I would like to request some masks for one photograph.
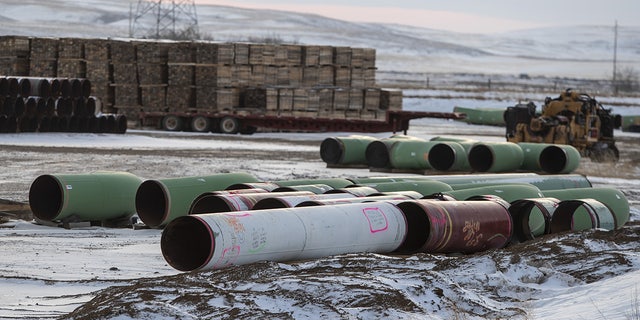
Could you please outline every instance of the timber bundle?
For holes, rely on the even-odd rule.
[[[384,119],[387,110],[400,110],[402,106],[402,91],[381,89],[375,85],[375,49],[310,45],[204,42],[196,41],[182,42],[121,39],[42,38],[13,36],[2,36],[0,40],[0,75],[31,77],[81,78],[91,80],[93,93],[103,101],[102,112],[123,114],[130,118],[137,118],[140,111],[149,112],[221,112],[241,107],[249,112],[270,115],[284,114],[305,117],[319,116],[340,119],[354,118],[371,120]]]

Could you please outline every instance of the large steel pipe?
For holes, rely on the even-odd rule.
[[[403,244],[397,251],[403,253],[425,252],[430,253],[450,253],[454,252],[469,253],[505,247],[508,243],[513,230],[512,220],[507,208],[497,202],[491,201],[446,201],[424,200],[412,200],[397,203],[398,207],[402,210],[407,220],[408,229],[407,238]]]
[[[177,218],[166,226],[161,238],[161,251],[168,264],[179,271],[187,271],[217,269],[267,260],[272,261],[286,261],[326,257],[332,255],[364,252],[389,253],[398,248],[405,239],[407,228],[404,216],[401,210],[393,204],[384,202],[375,202],[326,207],[308,207],[196,215]]]
[[[517,143],[523,151],[524,157],[521,169],[532,171],[542,171],[553,174],[565,174],[573,172],[580,165],[581,156],[578,150],[574,147],[570,145],[549,144],[539,143]]]
[[[52,221],[72,217],[86,221],[109,220],[129,217],[136,212],[135,203],[135,193],[143,180],[132,174],[124,172],[96,172],[90,174],[42,175],[36,178],[31,185],[29,192],[29,203],[34,216],[45,221]]]
[[[507,184],[470,188],[443,192],[443,194],[448,195],[458,200],[466,200],[472,197],[477,196],[490,195],[497,196],[508,202],[512,202],[516,200],[528,198],[541,198],[545,196],[538,188],[530,184],[517,184]]]
[[[472,142],[464,142],[446,141],[436,142],[434,141],[435,144],[432,148],[428,156],[428,161],[431,167],[440,171],[469,171],[470,169],[469,163],[467,157],[468,148],[470,148]]]
[[[336,193],[332,194],[322,194],[300,195],[295,195],[275,196],[262,199],[255,203],[251,209],[252,210],[276,209],[279,208],[290,208],[295,207],[301,203],[309,201],[322,200],[335,200],[356,198],[356,196],[348,193]]]
[[[515,171],[521,167],[524,157],[522,149],[517,144],[509,142],[495,142],[491,143],[477,143],[471,147],[468,153],[468,159],[471,170],[479,172],[502,172]]]
[[[311,184],[309,185],[305,185],[287,186],[279,187],[273,190],[273,192],[277,192],[300,191],[308,191],[312,192],[316,194],[322,194],[327,193],[325,192],[335,189],[325,184]]]
[[[268,182],[251,182],[247,183],[238,183],[231,185],[225,189],[227,190],[231,190],[250,189],[262,189],[270,192],[280,187],[279,185],[274,183]]]
[[[423,170],[430,169],[431,167],[428,159],[433,146],[437,144],[437,142],[428,141],[416,139],[410,139],[410,140],[398,142],[392,145],[389,151],[389,159],[391,168],[397,169],[414,170]]]
[[[392,193],[388,194],[380,194],[363,197],[338,198],[336,199],[318,199],[305,201],[300,203],[295,206],[297,207],[317,206],[330,205],[337,205],[355,203],[373,202],[380,201],[408,200],[416,198],[408,194],[398,193]]]
[[[366,148],[365,153],[368,166],[374,168],[391,168],[390,152],[391,148],[397,143],[410,140],[427,141],[425,140],[416,138],[408,136],[400,135],[393,135],[393,136],[375,141],[371,142]]]
[[[346,193],[351,194],[355,196],[362,197],[371,195],[379,192],[378,190],[371,187],[363,186],[352,185],[344,188],[333,189],[326,192],[324,193],[327,194]]]
[[[622,226],[628,222],[630,217],[630,208],[629,203],[625,195],[620,190],[612,188],[581,188],[577,189],[549,190],[542,191],[546,197],[553,197],[563,201],[567,200],[582,199],[587,198],[596,200],[608,207],[612,211],[615,216],[618,228]]]
[[[151,227],[160,227],[165,225],[172,220],[180,216],[187,215],[192,202],[197,196],[205,192],[212,191],[223,190],[232,184],[246,182],[258,182],[258,179],[251,175],[246,173],[225,173],[208,176],[202,176],[153,180],[147,180],[140,185],[135,194],[135,206],[139,216],[144,223]]]
[[[20,84],[22,97],[31,96],[37,96],[47,98],[51,96],[52,92],[51,82],[48,78],[26,77],[17,78]],[[26,93],[26,95],[23,94]]]
[[[343,188],[353,184],[353,182],[347,179],[339,178],[329,178],[325,179],[320,178],[316,179],[304,179],[284,180],[270,181],[276,184],[281,187],[317,184],[324,184],[329,186],[334,189]]]
[[[369,143],[377,140],[376,138],[368,136],[355,135],[344,137],[330,137],[323,140],[320,147],[320,155],[322,160],[329,165],[366,165],[367,161],[365,152]]]
[[[559,203],[552,216],[550,224],[550,232],[555,233],[565,231],[577,231],[598,228],[609,230],[613,230],[619,227],[615,216],[612,212],[609,207],[598,201],[593,199],[577,199],[573,200],[566,200]]]
[[[512,202],[508,210],[511,214],[514,226],[513,238],[512,241],[517,242],[523,242],[550,233],[550,228],[551,218],[556,208],[561,201],[554,198],[533,198],[531,199],[522,199]]]
[[[197,214],[238,211],[251,210],[256,203],[263,199],[284,196],[300,195],[311,196],[315,193],[302,191],[303,192],[282,192],[278,193],[270,192],[251,193],[231,194],[222,194],[214,192],[207,192],[200,195],[194,199],[188,211],[189,215]]]
[[[507,183],[528,183],[534,185],[542,190],[550,190],[568,188],[590,188],[591,184],[586,176],[574,174],[552,175],[539,175],[535,173],[486,173],[482,174],[468,174],[446,175],[430,175],[420,176],[416,175],[406,176],[382,177],[373,177],[353,178],[349,179],[354,183],[359,184],[376,183],[406,181],[412,181],[435,180],[449,184],[456,190],[456,185],[472,185],[476,184],[481,187],[484,184]]]
[[[373,188],[380,192],[410,191],[414,191],[419,193],[424,196],[429,195],[434,193],[450,191],[453,189],[447,184],[439,181],[431,180],[424,180],[422,181],[410,181],[392,182],[374,183],[370,183],[359,185],[361,186],[365,186]]]

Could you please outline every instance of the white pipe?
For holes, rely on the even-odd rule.
[[[172,267],[184,271],[219,269],[235,265],[242,265],[266,260],[273,261],[286,261],[324,257],[333,255],[364,252],[387,253],[394,251],[403,243],[407,233],[407,224],[403,213],[396,205],[386,202],[373,202],[342,205],[248,211],[196,215],[179,217],[167,225],[162,234],[161,247],[164,258]]]

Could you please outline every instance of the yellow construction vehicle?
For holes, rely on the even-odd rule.
[[[536,106],[533,102],[525,103],[520,103],[512,107],[508,107],[504,115],[506,126],[506,137],[508,142],[525,142],[567,144],[576,147],[584,157],[589,157],[595,161],[617,161],[619,157],[619,152],[615,144],[613,133],[615,128],[620,128],[622,118],[618,115],[612,115],[611,109],[605,109],[598,101],[586,94],[568,89],[557,98],[546,97],[541,113],[536,113]]]

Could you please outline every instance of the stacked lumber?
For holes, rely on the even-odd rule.
[[[217,112],[242,108],[268,115],[335,118],[360,118],[370,120],[385,120],[386,110],[398,110],[402,108],[402,93],[375,87],[375,50],[370,48],[337,47],[322,45],[276,44],[157,41],[114,39],[44,38],[0,36],[0,74],[47,77],[86,78],[91,80],[94,94],[103,100],[103,110],[125,114],[130,119],[136,119],[139,112]]]

